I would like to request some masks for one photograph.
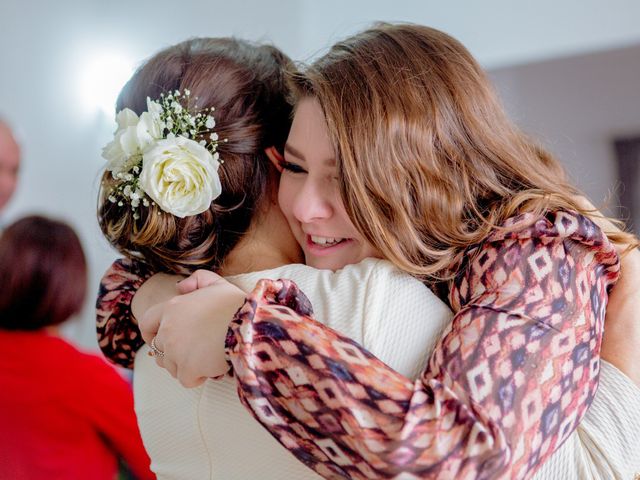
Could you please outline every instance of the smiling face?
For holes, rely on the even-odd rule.
[[[368,257],[381,257],[380,253],[366,241],[356,229],[347,215],[340,195],[335,153],[329,138],[326,122],[320,104],[314,98],[304,98],[297,105],[293,122],[286,145],[279,190],[279,204],[297,241],[302,247],[307,265],[317,268],[335,270],[350,264],[357,263]]]

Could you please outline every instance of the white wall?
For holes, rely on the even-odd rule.
[[[279,0],[277,10],[260,0],[238,2],[204,1],[179,3],[153,0],[111,1],[84,0],[38,1],[2,0],[0,7],[0,113],[19,129],[23,147],[23,163],[18,191],[5,216],[9,219],[31,212],[41,212],[67,220],[78,230],[88,255],[91,273],[90,294],[81,320],[69,325],[66,332],[72,339],[88,347],[95,347],[95,317],[93,306],[99,278],[116,256],[103,238],[97,225],[95,210],[99,177],[103,164],[100,154],[101,148],[110,138],[115,125],[112,115],[83,104],[79,85],[83,70],[97,53],[113,51],[138,63],[161,48],[193,36],[217,36],[236,35],[244,38],[269,40],[279,45],[296,45],[300,34],[297,21],[285,26],[284,17],[299,18],[300,12],[296,0]]]
[[[402,20],[432,25],[453,34],[466,44],[485,66],[501,67],[578,51],[598,50],[612,46],[640,43],[640,3],[635,0],[573,0],[532,2],[501,0],[436,2],[431,0],[351,0],[296,0],[223,2],[219,0],[185,0],[177,3],[160,0],[111,1],[41,0],[1,0],[0,11],[0,112],[20,130],[23,146],[23,167],[18,193],[5,215],[5,221],[35,211],[60,217],[72,223],[80,233],[89,256],[91,272],[90,298],[81,320],[68,330],[69,337],[86,346],[95,347],[93,301],[99,277],[115,256],[101,236],[95,218],[98,175],[102,167],[100,149],[109,139],[114,126],[112,116],[84,103],[79,79],[92,61],[102,53],[112,51],[137,63],[159,49],[189,37],[234,35],[257,40],[271,40],[296,59],[310,59],[339,38],[365,27],[374,20]],[[526,124],[557,140],[571,131],[572,121],[556,119],[549,131],[537,128],[548,113],[533,102],[521,104],[519,99],[532,93],[527,89],[521,90],[513,83],[525,79],[504,75],[503,85],[512,89],[505,95],[516,103],[515,112],[532,123]],[[603,76],[591,79],[596,88],[618,81],[618,77]],[[611,174],[602,170],[594,179],[610,182]],[[570,82],[564,86],[571,94],[573,88]],[[599,110],[579,111],[582,116]],[[593,187],[598,196],[601,187]]]
[[[610,212],[615,214],[619,182],[614,149],[612,142],[614,138],[640,135],[640,46],[637,46],[493,70],[491,76],[511,116],[523,129],[537,138],[563,162],[575,183],[591,198],[603,205],[607,199],[610,203]]]
[[[304,6],[303,53],[312,56],[336,41],[365,27],[373,21],[405,21],[429,25],[449,33],[464,43],[486,68],[494,68],[565,55],[640,43],[640,2],[636,0],[482,0],[398,0],[386,1],[302,0]]]

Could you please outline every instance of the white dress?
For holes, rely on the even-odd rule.
[[[145,345],[136,355],[134,371],[134,390],[135,406],[144,443],[151,458],[151,467],[159,479],[290,480],[316,479],[321,478],[301,463],[268,433],[241,404],[236,394],[236,382],[231,378],[207,381],[200,387],[186,390],[147,354],[148,349]],[[276,269],[230,277],[229,280],[248,292],[261,278],[293,280],[310,299],[317,319],[361,344],[383,361],[403,375],[414,379],[420,374],[442,330],[452,318],[448,307],[419,281],[399,271],[384,260],[368,259],[335,272],[314,269],[303,265],[288,265]],[[640,389],[613,367],[602,361],[601,383],[593,405],[578,429],[533,478],[538,479],[633,479],[632,470],[640,468],[640,434]]]

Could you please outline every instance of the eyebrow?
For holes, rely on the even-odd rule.
[[[287,143],[286,143],[284,148],[285,152],[303,161],[307,161],[306,160],[305,156],[298,150],[294,147]],[[336,165],[336,158],[330,157],[325,159],[322,163],[328,166],[332,167]]]

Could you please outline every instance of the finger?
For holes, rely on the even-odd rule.
[[[163,368],[167,370],[172,377],[177,378],[177,376],[178,368],[175,362],[165,356],[161,362],[156,361],[157,364]]]
[[[183,294],[190,293],[195,290],[209,286],[214,284],[222,278],[209,270],[202,270],[197,270],[190,276],[186,279],[178,282],[177,287],[178,291]]]
[[[156,354],[155,353],[151,356],[153,356],[156,363],[159,367],[164,368],[165,368],[165,366],[164,357]]]
[[[147,310],[139,321],[139,327],[143,338],[146,343],[150,344],[153,339],[157,334],[161,322],[162,312],[162,304],[158,304],[148,309]]]
[[[207,377],[197,377],[193,376],[185,375],[179,372],[178,377],[177,377],[182,386],[186,388],[194,388],[200,386],[205,381]]]
[[[177,289],[180,294],[185,294],[190,293],[198,289],[198,279],[193,275],[177,283]]]
[[[188,388],[193,388],[198,386],[202,384],[206,378],[199,375],[203,372],[198,373],[198,370],[189,364],[189,362],[187,362],[180,367],[179,368],[177,374],[177,378],[183,387]]]

